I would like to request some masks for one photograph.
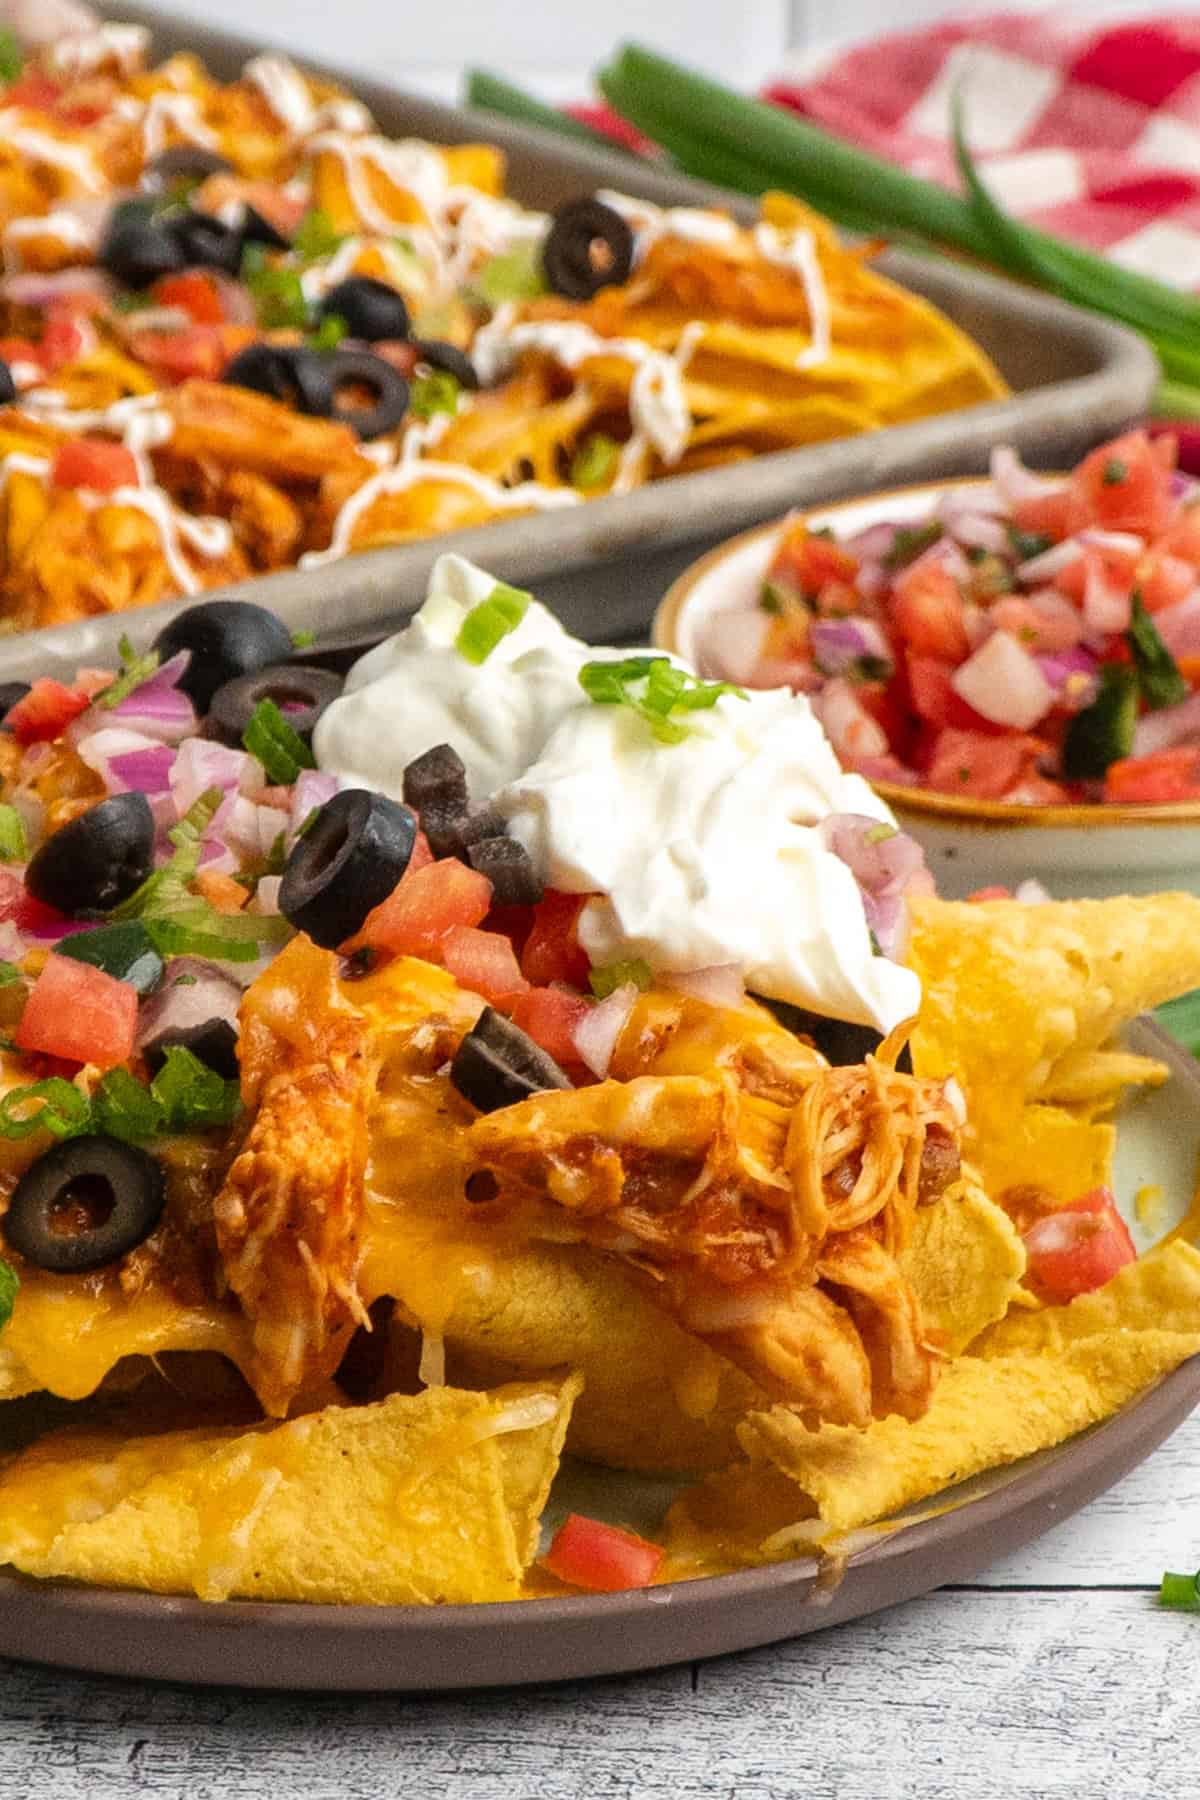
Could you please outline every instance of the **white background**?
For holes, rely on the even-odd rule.
[[[1002,4],[951,7],[943,0],[615,0],[440,0],[434,5],[397,4],[397,0],[158,0],[164,12],[202,15],[213,25],[224,24],[304,52],[451,97],[457,94],[459,69],[466,63],[482,63],[555,100],[587,93],[587,74],[623,37],[638,37],[743,86],[753,85],[805,47],[844,42],[917,24],[953,11],[994,10]],[[1099,0],[1098,4],[1055,9],[1092,17],[1171,10],[1167,0]]]

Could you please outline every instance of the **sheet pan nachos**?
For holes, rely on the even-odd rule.
[[[219,85],[191,55],[146,68],[147,32],[133,25],[103,25],[13,65],[0,100],[0,402],[0,616],[13,628],[48,625],[228,584],[254,574],[632,489],[653,479],[975,404],[1007,391],[987,356],[933,307],[872,271],[867,252],[842,248],[826,221],[784,196],[768,196],[753,230],[716,211],[659,209],[614,193],[580,195],[549,218],[506,197],[504,158],[494,147],[387,140],[361,104],[274,54],[252,58],[237,81]]]
[[[258,607],[198,604],[126,667],[6,695],[0,754],[2,1385],[13,1445],[0,1470],[0,1558],[30,1574],[222,1597],[415,1603],[486,1601],[677,1579],[857,1543],[857,1531],[1102,1420],[1200,1348],[1200,1255],[1182,1228],[1139,1257],[1112,1198],[1114,1111],[1125,1088],[1164,1081],[1166,1069],[1119,1046],[1124,1021],[1200,981],[1200,901],[1182,894],[1081,903],[938,902],[915,847],[861,778],[840,769],[803,696],[706,683],[668,659],[588,649],[528,597],[445,555],[416,620],[339,679],[291,660],[287,631]],[[652,1541],[609,1519],[572,1518],[542,1547],[538,1523],[563,1449],[598,1464],[678,1476],[679,1495]]]

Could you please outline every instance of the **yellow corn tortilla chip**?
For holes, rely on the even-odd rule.
[[[263,1431],[182,1433],[122,1444],[90,1434],[62,1434],[18,1458],[0,1477],[1,1554],[28,1572],[170,1593],[192,1590],[210,1601],[234,1596],[326,1602],[393,1603],[468,1602],[516,1598],[533,1544],[531,1509],[549,1486],[576,1383],[519,1384],[488,1394],[437,1388],[359,1408],[334,1408]],[[21,1521],[52,1492],[49,1542],[40,1541]],[[499,1446],[509,1433],[536,1439],[508,1459]]]
[[[1057,1073],[1065,1056],[1101,1049],[1120,1026],[1144,1010],[1200,984],[1200,898],[1181,892],[1160,895],[1028,905],[1015,901],[955,903],[926,899],[914,904],[910,959],[922,981],[923,1002],[912,1044],[915,1072],[927,1076],[955,1075],[963,1085],[976,1141],[985,1143],[1009,1131],[1023,1103],[1054,1092]]]
[[[1119,1050],[1068,1051],[1058,1062],[1043,1088],[1041,1098],[1059,1105],[1082,1105],[1107,1109],[1116,1104],[1124,1086],[1159,1087],[1169,1079],[1169,1068],[1157,1059]]]
[[[977,1160],[987,1193],[998,1198],[1009,1188],[1028,1186],[1040,1187],[1064,1205],[1099,1186],[1111,1186],[1117,1132],[1111,1123],[1095,1121],[1058,1107],[1038,1104],[1025,1107],[1004,1133],[990,1136],[976,1147]]]
[[[1154,1329],[1182,1333],[1200,1331],[1200,1249],[1177,1239],[1126,1265],[1102,1287],[1067,1304],[1011,1315],[994,1326],[972,1347],[972,1354],[989,1358],[1020,1354],[1055,1355],[1077,1341],[1108,1333]]]
[[[902,1273],[908,1278],[918,1298],[925,1334],[949,1356],[955,1356],[988,1326],[1003,1318],[1023,1275],[1027,1263],[1022,1242],[1008,1216],[978,1191],[968,1188],[959,1195],[952,1194],[917,1211],[911,1237],[898,1259]]]
[[[1200,1331],[1147,1330],[1108,1331],[1071,1341],[1058,1352],[1005,1355],[991,1360],[965,1355],[946,1368],[927,1415],[911,1424],[894,1415],[861,1431],[832,1425],[810,1433],[784,1406],[749,1418],[738,1433],[747,1455],[783,1471],[816,1506],[824,1524],[840,1531],[877,1521],[968,1478],[1048,1448],[1113,1414],[1135,1395],[1200,1350]]]

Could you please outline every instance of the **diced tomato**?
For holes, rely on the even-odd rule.
[[[492,1003],[520,992],[529,986],[520,970],[514,950],[509,940],[499,934],[468,926],[456,925],[446,932],[440,943],[440,961],[461,986],[481,995]]]
[[[917,655],[934,657],[956,665],[968,656],[970,648],[964,621],[964,605],[956,580],[941,563],[931,558],[922,557],[899,574],[893,588],[890,604],[893,621],[902,638]]]
[[[0,920],[14,923],[20,930],[31,930],[61,922],[63,916],[53,908],[38,900],[28,891],[21,877],[10,870],[0,869]]]
[[[90,703],[88,695],[67,687],[52,678],[40,678],[33,683],[30,691],[7,714],[5,723],[20,743],[28,744],[56,739],[71,721],[84,711]]]
[[[1200,798],[1200,748],[1184,745],[1147,755],[1124,758],[1111,764],[1105,773],[1104,800],[1113,804],[1159,804]]]
[[[548,889],[534,910],[533,923],[522,954],[521,963],[523,974],[536,987],[562,982],[579,989],[586,988],[590,966],[587,956],[578,943],[577,930],[579,917],[587,897]]]
[[[1061,488],[1015,502],[1012,507],[1013,522],[1017,529],[1028,534],[1048,537],[1054,542],[1059,542],[1073,535],[1087,524],[1087,511],[1069,484]]]
[[[512,1020],[560,1064],[569,1065],[581,1061],[574,1039],[575,1029],[589,1010],[589,1002],[582,997],[557,988],[535,987],[515,995],[505,1008]]]
[[[62,88],[39,71],[31,68],[23,72],[18,79],[5,89],[2,96],[4,108],[21,107],[33,110],[50,112],[54,110],[62,94]]]
[[[1193,569],[1200,569],[1200,505],[1189,505],[1182,508],[1175,522],[1160,540],[1157,548],[1190,564]]]
[[[38,359],[44,369],[51,375],[82,356],[85,342],[84,332],[78,320],[64,310],[51,316],[45,326],[38,344]]]
[[[56,451],[50,469],[51,484],[63,488],[85,488],[96,492],[108,494],[123,486],[137,486],[138,470],[133,454],[122,445],[111,441],[79,437],[66,440]]]
[[[1173,475],[1178,467],[1180,460],[1180,437],[1177,431],[1158,428],[1149,433],[1151,454],[1168,475]]]
[[[137,1019],[138,1000],[136,989],[89,964],[52,953],[47,960],[30,993],[14,1036],[20,1050],[39,1052],[82,1064],[91,1063],[106,1070],[126,1061],[133,1053]]]
[[[154,284],[153,294],[158,305],[183,309],[197,325],[218,325],[225,319],[225,309],[219,290],[210,276],[198,269],[163,277]]]
[[[1179,603],[1191,593],[1196,584],[1196,571],[1188,561],[1167,551],[1160,546],[1141,561],[1136,574],[1136,586],[1145,607],[1151,613],[1161,612]]]
[[[902,759],[906,758],[913,732],[912,712],[913,708],[908,682],[902,670],[888,683],[876,682],[865,682],[858,684],[857,697],[861,706],[883,731],[892,752]]]
[[[413,849],[409,860],[408,871],[411,872],[426,866],[435,860],[427,838],[424,832],[418,829],[416,833]]]
[[[456,926],[478,926],[489,911],[492,887],[487,878],[455,859],[448,858],[408,870],[391,895],[369,914],[361,930],[350,942],[349,949],[364,945],[439,961],[440,947],[447,934]]]
[[[768,575],[768,580],[798,594],[815,598],[826,584],[833,582],[852,585],[858,570],[858,560],[832,539],[812,534],[801,524],[788,533],[777,552]],[[857,596],[852,593],[852,598],[857,605]]]
[[[1079,465],[1072,478],[1072,488],[1093,522],[1106,529],[1137,533],[1149,540],[1164,532],[1170,522],[1173,507],[1170,471],[1154,453],[1146,432],[1132,431],[1095,450]]]
[[[1063,1303],[1106,1284],[1121,1268],[1136,1260],[1135,1246],[1110,1190],[1100,1187],[1072,1202],[1070,1206],[1045,1215],[1024,1234],[1029,1274],[1036,1289],[1050,1302]]]
[[[131,336],[132,355],[165,380],[177,383],[190,378],[217,380],[231,357],[220,328],[213,325],[195,325],[177,332],[138,331]]]
[[[16,337],[0,337],[0,358],[11,367],[17,363],[28,363],[40,366],[40,348],[29,339]]]
[[[911,656],[906,659],[907,673],[913,709],[920,719],[939,730],[948,728],[977,733],[984,736],[1006,734],[1006,728],[983,718],[956,692],[951,683],[953,666],[936,658]]]
[[[630,1532],[578,1514],[570,1514],[555,1536],[543,1562],[549,1572],[567,1584],[593,1591],[608,1592],[647,1586],[652,1583],[662,1563],[664,1552],[662,1548]]]
[[[926,784],[936,791],[986,800],[1000,799],[1020,780],[1034,758],[1044,748],[1039,740],[1018,734],[987,736],[975,732],[947,729],[939,734],[925,778]]]
[[[966,897],[969,902],[978,903],[1001,899],[1008,900],[1014,897],[1011,889],[1003,885],[997,884],[992,884],[973,891]]]

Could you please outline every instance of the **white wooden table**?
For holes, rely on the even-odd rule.
[[[774,1647],[691,1666],[598,1682],[440,1698],[289,1696],[189,1689],[69,1675],[16,1664],[0,1665],[0,1800],[100,1800],[140,1794],[157,1800],[674,1800],[997,1800],[1004,1795],[1061,1800],[1191,1800],[1200,1790],[1196,1753],[1200,1617],[1159,1612],[1151,1597],[1163,1568],[1193,1569],[1200,1560],[1200,1417],[1198,1413],[1167,1445],[1108,1495],[969,1587],[945,1590],[879,1616]]]

